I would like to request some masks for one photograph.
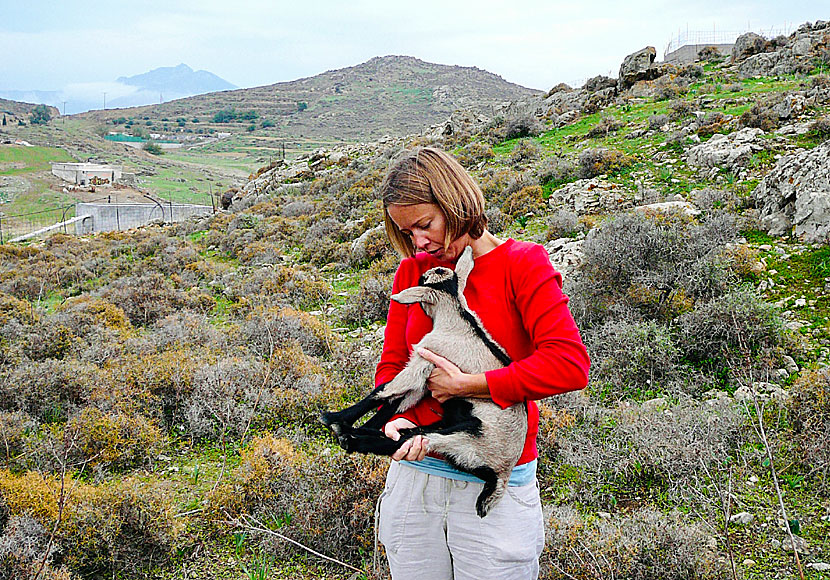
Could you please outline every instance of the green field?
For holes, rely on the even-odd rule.
[[[62,149],[47,147],[30,147],[14,145],[0,145],[0,175],[16,175],[50,170],[50,162],[70,162],[75,161],[67,152]]]

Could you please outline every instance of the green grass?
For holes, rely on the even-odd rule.
[[[13,145],[0,145],[0,175],[17,175],[51,170],[50,162],[71,162],[75,161],[67,152],[62,149],[47,147],[29,147]]]

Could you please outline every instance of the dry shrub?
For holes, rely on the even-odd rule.
[[[198,439],[224,440],[225,436],[239,438],[249,429],[255,413],[272,404],[273,396],[267,387],[268,369],[267,364],[256,360],[232,358],[225,358],[212,365],[200,368],[193,377],[193,386],[186,401],[184,412],[191,436]]]
[[[734,212],[741,203],[734,191],[709,188],[694,190],[690,193],[690,197],[696,207],[706,212],[725,211]]]
[[[730,119],[725,115],[719,111],[713,111],[708,113],[698,122],[699,126],[697,134],[703,137],[712,135],[719,132],[723,131],[729,122]]]
[[[548,185],[555,188],[565,183],[575,180],[577,177],[577,169],[573,162],[563,157],[556,155],[545,157],[538,165],[536,171],[536,176],[540,185]]]
[[[529,185],[522,188],[508,195],[501,207],[502,212],[506,215],[514,219],[531,214],[531,215],[539,213],[544,206],[544,196],[542,188],[538,185]]]
[[[673,101],[669,104],[670,120],[675,121],[686,118],[692,115],[693,107],[689,101],[681,99],[678,99]]]
[[[692,308],[697,301],[710,299],[723,293],[729,280],[717,258],[726,243],[734,241],[737,234],[732,217],[718,214],[699,225],[679,215],[623,214],[604,222],[589,232],[582,248],[584,255],[578,279],[572,283],[572,311],[583,330],[606,320],[623,318],[668,320]]]
[[[678,335],[678,346],[687,360],[704,368],[739,369],[750,363],[769,369],[777,362],[776,347],[782,343],[782,326],[775,306],[766,303],[755,292],[738,289],[698,305],[694,310],[679,317],[677,321]]]
[[[209,510],[217,514],[228,513],[233,517],[248,514],[269,525],[279,525],[281,533],[320,552],[360,567],[364,554],[373,550],[373,518],[375,503],[383,487],[389,459],[357,454],[347,455],[339,450],[315,449],[305,453],[292,446],[290,442],[267,435],[254,440],[243,453],[240,466],[231,473],[228,479],[211,494]],[[268,544],[282,555],[293,554],[295,549],[282,542]]]
[[[148,325],[166,316],[184,305],[185,298],[181,292],[174,288],[170,281],[156,271],[138,276],[127,276],[116,280],[100,291],[100,296],[109,302],[120,306],[125,312],[133,325],[140,326]]]
[[[73,352],[77,339],[76,335],[65,325],[47,318],[46,320],[30,328],[27,334],[24,352],[28,358],[34,361],[41,361],[49,359],[61,360]]]
[[[276,350],[272,359],[266,387],[271,398],[269,405],[263,408],[263,412],[255,417],[254,426],[258,428],[272,430],[291,425],[300,426],[304,429],[317,424],[321,413],[342,405],[344,395],[343,390],[333,385],[326,370],[318,364],[316,360],[305,354],[296,346]]]
[[[745,244],[730,244],[721,252],[720,257],[725,267],[733,272],[742,279],[753,281],[766,269],[760,259],[760,251]]]
[[[87,320],[91,324],[99,324],[105,328],[117,331],[121,333],[126,333],[132,329],[129,319],[123,309],[108,301],[85,294],[77,297],[70,298],[59,307],[59,311],[77,315]]]
[[[629,514],[622,514],[606,519],[586,519],[570,506],[548,508],[546,516],[546,547],[541,559],[541,578],[545,580],[599,580],[607,578],[621,578],[641,580],[725,580],[730,577],[726,563],[709,544],[710,535],[702,526],[684,523],[685,516],[675,512],[664,514],[652,509],[642,509]]]
[[[91,406],[85,408],[76,416],[69,420],[66,429],[76,433],[77,459],[84,462],[91,467],[100,466],[117,472],[149,464],[152,458],[159,450],[164,441],[164,436],[154,421],[141,415],[121,412],[105,412]]]
[[[362,277],[358,292],[349,297],[341,312],[340,316],[344,323],[361,325],[377,321],[385,321],[388,313],[392,288],[393,276],[389,274],[373,275]]]
[[[224,335],[211,324],[205,315],[185,311],[172,314],[156,322],[146,335],[150,341],[160,352],[173,347],[212,347],[221,348],[225,346]]]
[[[622,128],[626,124],[613,117],[607,116],[603,116],[586,134],[588,138],[606,137]]]
[[[624,507],[647,498],[668,497],[673,501],[696,505],[701,504],[701,496],[690,493],[724,467],[724,459],[732,454],[742,441],[742,411],[729,396],[702,401],[680,395],[676,403],[662,397],[639,403],[624,401],[613,407],[605,407],[591,401],[583,394],[572,403],[556,401],[576,417],[576,426],[560,431],[555,449],[541,449],[543,460],[549,462],[550,479],[542,478],[542,488],[559,489],[568,494],[566,499],[607,510]],[[701,509],[714,508],[705,499]]]
[[[830,138],[830,118],[826,117],[821,117],[812,122],[809,127],[809,134],[817,140],[822,142]]]
[[[65,361],[47,360],[39,362],[26,362],[13,369],[0,383],[0,408],[11,411],[21,410],[43,422],[63,421],[75,410],[87,404],[93,387],[99,381],[97,369],[93,366],[72,360]]]
[[[674,343],[669,328],[652,321],[609,321],[601,326],[586,333],[584,338],[592,360],[591,378],[592,388],[600,390],[606,397],[619,398],[630,396],[637,398],[660,390],[662,386],[679,372],[680,355]]]
[[[306,307],[314,305],[331,297],[332,291],[331,286],[321,277],[313,266],[297,267],[276,266],[259,268],[252,270],[239,270],[229,275],[225,292],[226,297],[232,300],[248,299],[261,304],[270,304],[290,305],[298,307]]]
[[[535,160],[540,158],[542,149],[538,143],[531,139],[524,138],[517,141],[517,142],[511,151],[509,156],[510,162],[514,165],[518,165],[526,162]]]
[[[756,102],[752,107],[741,115],[738,122],[741,127],[748,127],[757,128],[767,132],[774,130],[779,126],[779,116],[773,109],[772,104]]]
[[[826,368],[803,373],[793,386],[792,395],[788,403],[788,412],[796,438],[797,445],[804,462],[809,466],[810,472],[825,492],[830,488],[830,370]]]
[[[33,320],[33,309],[30,303],[0,291],[0,326],[7,324],[12,319],[16,320],[22,324],[31,324]]]
[[[534,115],[528,114],[510,118],[505,121],[505,139],[511,139],[529,137],[533,137],[538,135],[543,132],[544,128],[540,121]]]
[[[330,352],[330,345],[335,341],[335,337],[327,326],[312,315],[289,308],[273,308],[267,309],[257,308],[240,327],[241,342],[257,356],[267,359],[275,349],[297,344],[307,355],[320,356]]]
[[[469,168],[490,160],[495,158],[495,153],[490,145],[477,141],[472,141],[460,149],[456,153],[456,158],[464,167]]]
[[[64,568],[54,568],[55,545],[49,545],[49,533],[43,525],[29,515],[12,516],[4,528],[0,525],[0,580],[19,580],[25,578],[37,578],[45,580],[70,580],[70,575]]]
[[[66,476],[65,485],[68,496],[61,523],[56,530],[57,556],[70,570],[82,577],[101,575],[105,577],[142,577],[155,567],[165,564],[174,554],[175,549],[184,536],[185,521],[174,516],[178,508],[169,487],[166,483],[149,483],[133,478],[99,486],[88,485]],[[5,496],[10,512],[14,516],[28,514],[50,531],[57,520],[61,483],[60,477],[43,475],[33,472],[17,475],[0,469],[0,493]]]
[[[10,467],[24,451],[25,440],[29,434],[35,432],[37,428],[37,423],[31,416],[24,412],[20,411],[0,411],[0,432],[2,439],[2,446],[0,446],[0,462]],[[0,522],[0,530],[2,530],[2,522]]]
[[[580,178],[591,178],[603,174],[610,175],[616,173],[629,166],[634,162],[634,158],[618,150],[599,148],[597,149],[587,149],[580,153],[578,160],[579,167],[578,174]]]
[[[548,228],[547,235],[547,240],[552,240],[565,237],[574,237],[579,233],[585,230],[584,224],[579,221],[579,217],[576,213],[565,209],[561,209],[556,211],[551,215],[546,218],[546,224]]]

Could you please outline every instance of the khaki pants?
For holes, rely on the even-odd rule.
[[[509,487],[508,492],[482,520],[475,512],[475,503],[483,484],[457,481],[425,473],[393,461],[388,472],[386,484],[379,503],[379,538],[385,546],[393,580],[532,580],[538,578],[539,568],[538,560],[544,545],[544,526],[537,482],[521,487]]]

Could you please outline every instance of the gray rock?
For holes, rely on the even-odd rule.
[[[756,54],[748,58],[741,63],[739,69],[739,75],[743,78],[751,78],[772,75],[779,62],[780,54],[776,52],[766,53]]]
[[[640,80],[651,80],[658,76],[653,63],[656,57],[656,48],[649,46],[640,50],[625,57],[619,71],[619,84],[621,89],[626,89],[630,87]]]
[[[618,184],[605,181],[599,178],[582,179],[564,186],[554,191],[549,198],[548,202],[552,209],[567,209],[581,215],[599,213],[603,211],[615,211],[632,207],[633,203],[633,196],[629,196]]]
[[[747,512],[741,512],[730,516],[729,521],[731,523],[744,526],[749,524],[754,520],[754,516]]]
[[[578,268],[582,261],[583,257],[582,246],[584,240],[575,240],[571,238],[560,238],[546,243],[545,248],[548,252],[550,260],[555,269],[562,274],[563,278],[567,279]]]
[[[792,46],[792,51],[793,55],[798,56],[804,56],[808,55],[812,47],[812,42],[808,36],[802,36],[795,40]]]
[[[720,134],[715,134],[707,141],[690,148],[686,155],[686,160],[689,165],[703,169],[722,168],[736,171],[744,167],[753,153],[764,150],[765,144],[759,137],[764,133],[761,129],[753,128],[745,128],[728,135]]]
[[[774,169],[766,175],[753,193],[756,203],[760,209],[761,225],[772,235],[785,235],[794,229],[794,233],[806,243],[821,243],[830,239],[830,142],[826,142],[811,150],[801,150],[780,159]]]
[[[799,115],[805,111],[806,107],[806,100],[802,95],[787,94],[780,103],[776,104],[773,108],[773,111],[778,115],[779,119],[787,119]]]
[[[583,86],[583,88],[589,92],[593,93],[603,89],[611,88],[616,89],[617,87],[617,79],[601,75],[598,75],[587,80]]]
[[[798,372],[799,368],[797,364],[793,358],[789,355],[783,355],[782,359],[784,366],[789,375],[794,374]]]
[[[767,42],[765,38],[753,32],[748,32],[738,37],[735,42],[732,49],[732,59],[738,62],[747,57],[762,52],[765,47]]]
[[[815,562],[813,563],[809,563],[805,565],[806,568],[810,568],[817,571],[822,572],[830,571],[830,564],[821,562]]]

